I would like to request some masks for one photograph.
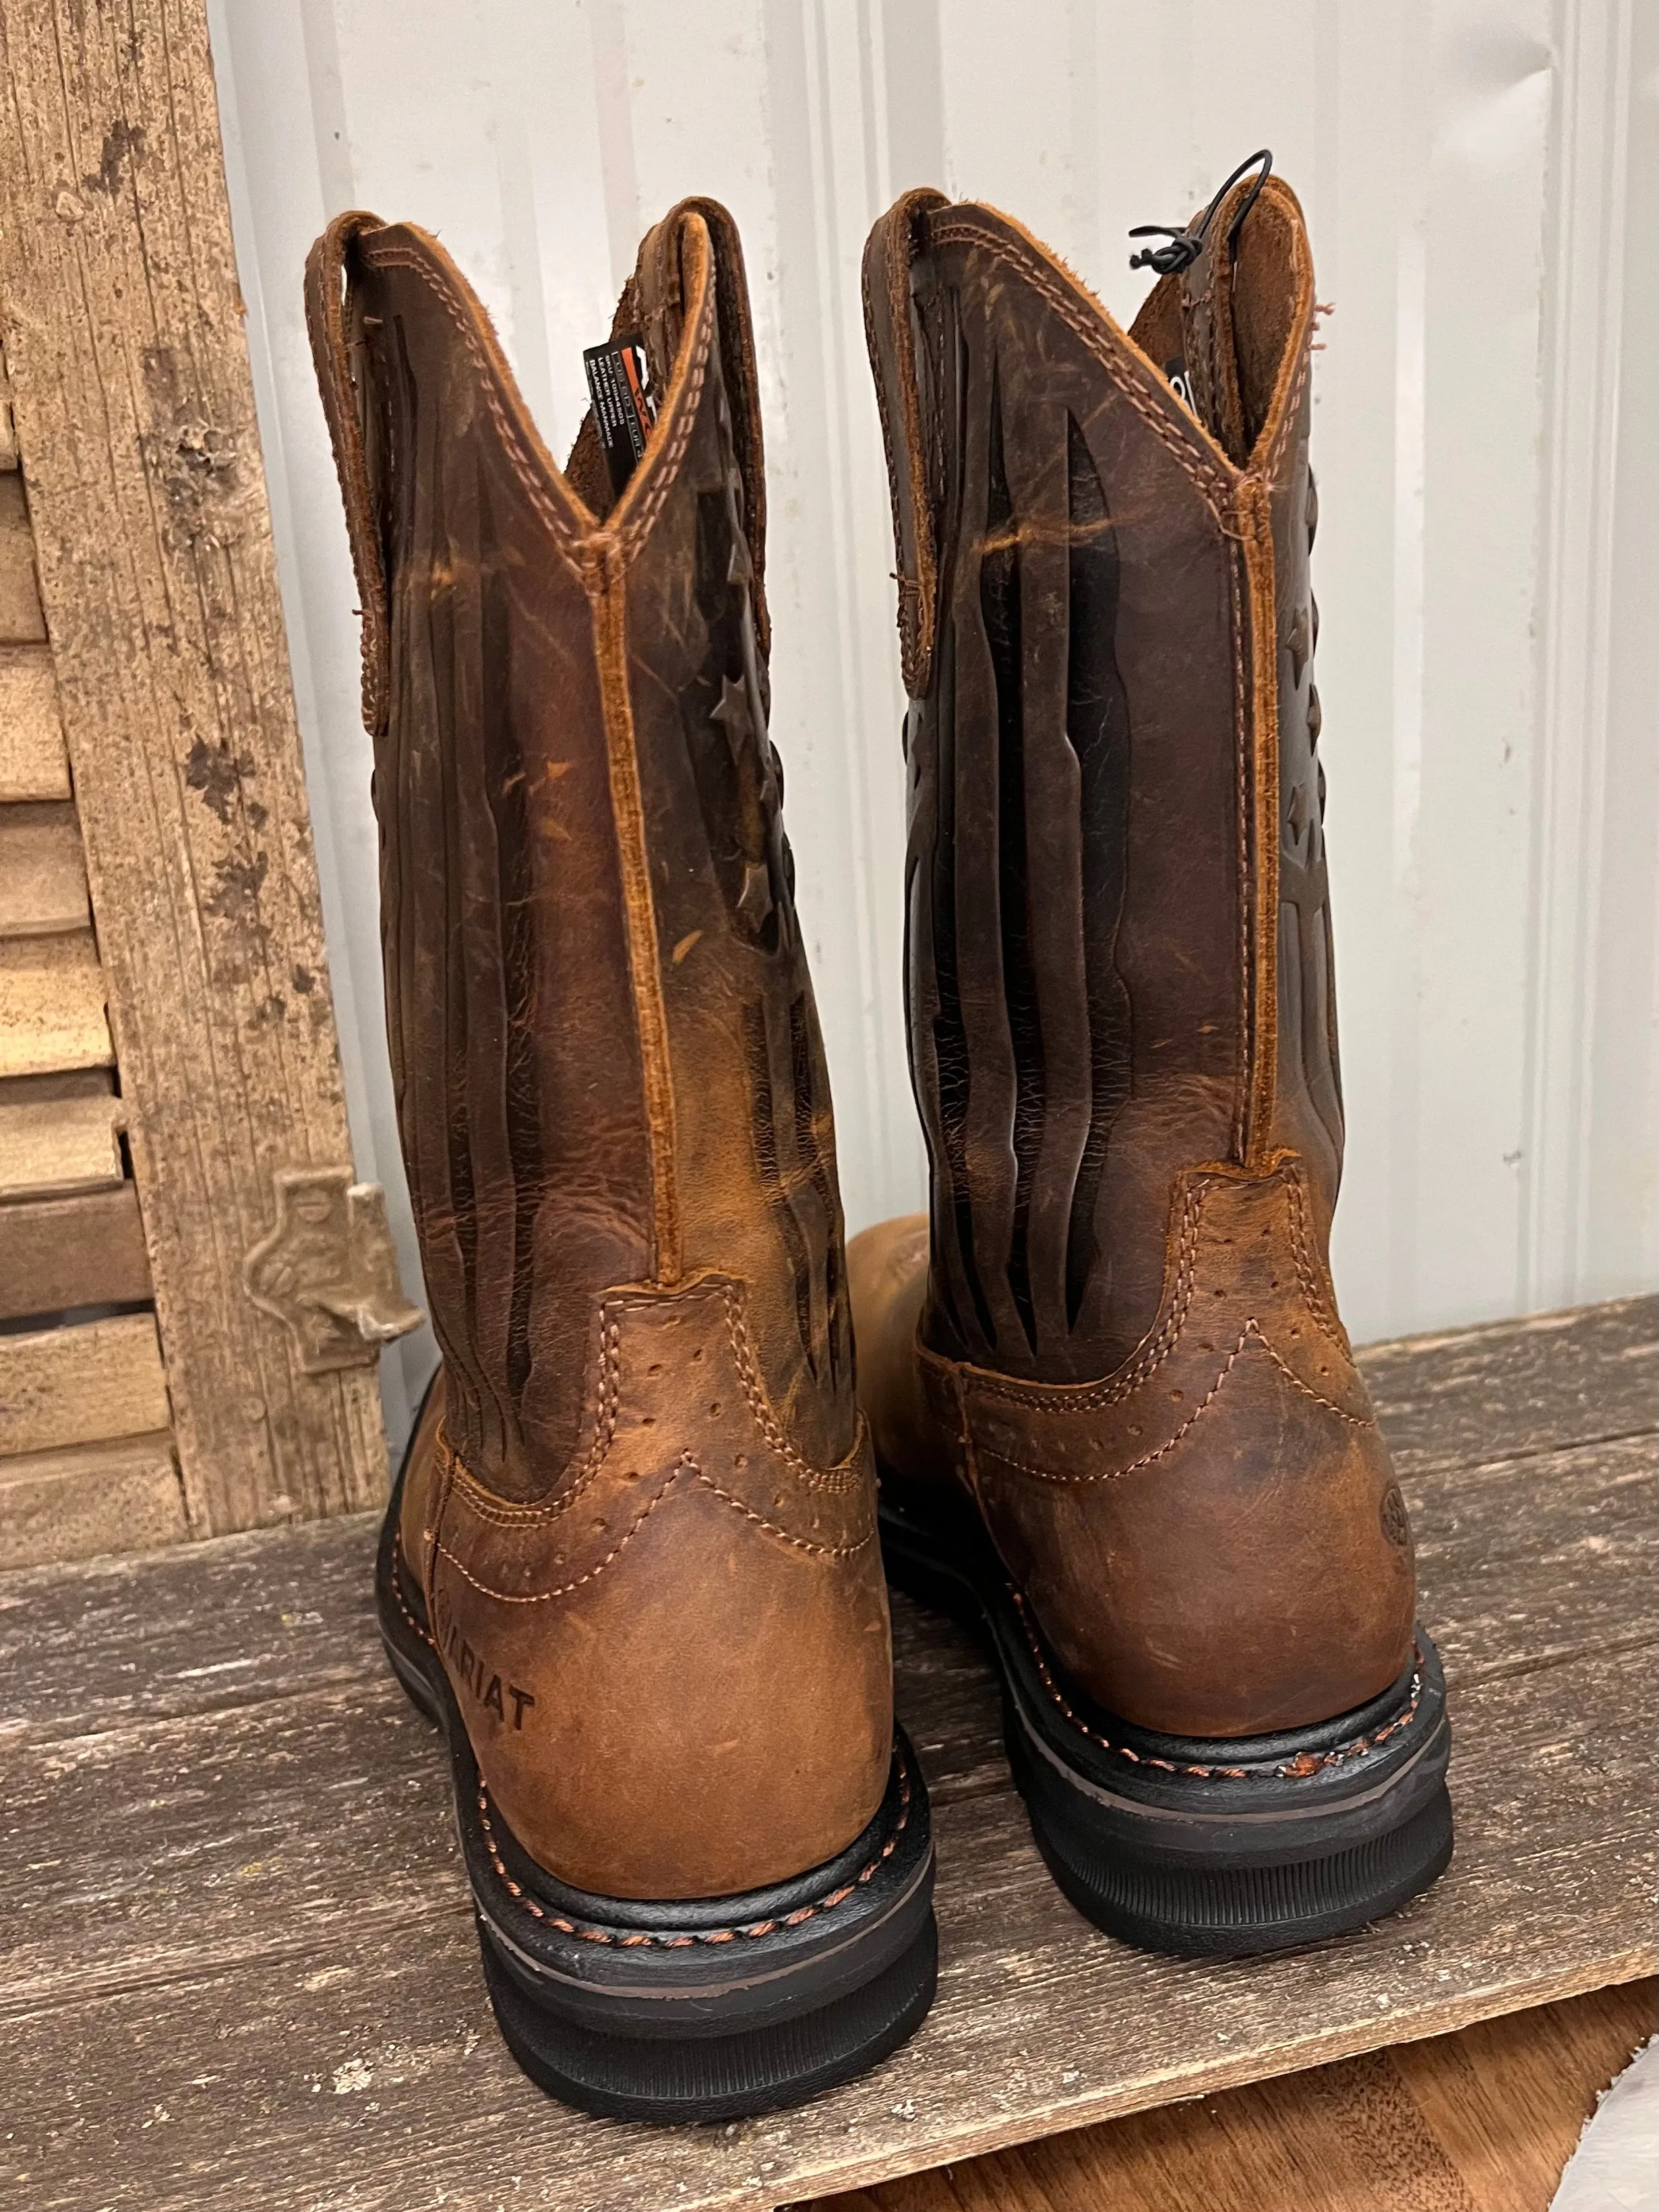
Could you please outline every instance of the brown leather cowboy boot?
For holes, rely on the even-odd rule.
[[[1439,1666],[1413,1621],[1414,1569],[1405,1509],[1335,1307],[1326,1255],[1342,1146],[1307,568],[1316,507],[1307,459],[1314,280],[1300,208],[1286,185],[1257,178],[1158,254],[1166,272],[1127,337],[1064,266],[997,211],[913,191],[877,225],[866,255],[866,319],[892,476],[908,718],[908,999],[911,1066],[931,1158],[931,1215],[867,1231],[849,1252],[863,1401],[877,1440],[890,1573],[981,1619],[1004,1674],[1012,1763],[1048,1862],[1064,1891],[1100,1925],[1156,1949],[1237,1954],[1299,1943],[1363,1922],[1422,1889],[1449,1858],[1448,1735]]]
[[[737,233],[723,209],[687,201],[646,238],[615,331],[640,339],[661,409],[618,497],[591,415],[562,474],[530,422],[481,306],[435,240],[359,212],[334,222],[307,264],[307,310],[362,600],[365,720],[374,736],[388,1029],[404,1152],[442,1369],[406,1459],[381,1540],[377,1596],[386,1645],[403,1684],[447,1732],[490,1997],[514,2057],[544,2087],[587,2109],[659,2119],[720,2118],[794,2101],[873,2063],[915,2027],[934,1988],[931,1842],[921,1778],[892,1723],[889,1629],[867,1431],[857,1409],[830,1097],[768,732],[763,461],[750,312]]]

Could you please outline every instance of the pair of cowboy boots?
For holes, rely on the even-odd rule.
[[[688,200],[647,236],[614,328],[659,403],[630,471],[589,416],[562,472],[540,441],[476,297],[433,239],[359,213],[336,221],[307,264],[307,309],[362,604],[364,718],[374,737],[389,1040],[408,1180],[442,1362],[391,1500],[376,1570],[380,1622],[399,1679],[446,1734],[489,1996],[514,2056],[544,2088],[586,2109],[660,2119],[726,2118],[799,2100],[875,2063],[917,2027],[934,1994],[933,1857],[923,1775],[893,1715],[884,1573],[978,1622],[1003,1674],[1011,1759],[1060,1886],[1102,1928],[1179,1954],[1265,1951],[1353,1927],[1424,1887],[1449,1854],[1443,1686],[1414,1613],[1407,1522],[1334,1304],[1326,1255],[1341,1146],[1308,586],[1310,261],[1294,196],[1257,179],[1178,238],[1130,336],[1018,226],[986,208],[913,192],[876,226],[866,259],[867,321],[892,479],[908,713],[907,989],[912,1069],[931,1160],[930,1213],[843,1242],[830,1096],[768,726],[765,501],[753,339],[738,234],[723,209]]]

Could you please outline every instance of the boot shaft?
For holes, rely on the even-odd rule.
[[[712,1269],[741,1285],[761,1384],[810,1458],[839,1462],[852,1447],[855,1421],[829,1088],[781,821],[781,778],[768,736],[762,446],[744,265],[731,219],[710,203],[685,203],[647,237],[615,327],[643,333],[662,410],[647,453],[614,501],[590,418],[562,474],[530,423],[482,309],[441,247],[419,230],[348,216],[321,241],[308,276],[314,347],[344,489],[364,617],[364,716],[374,737],[388,1031],[401,1134],[434,1322],[446,1359],[447,1438],[472,1474],[509,1497],[546,1493],[576,1448],[603,1293],[629,1284],[671,1289]]]
[[[943,1356],[1037,1382],[1087,1381],[1119,1367],[1157,1319],[1176,1177],[1208,1162],[1261,1173],[1286,1151],[1303,1160],[1322,1267],[1342,1148],[1311,678],[1307,368],[1315,315],[1311,265],[1295,196],[1273,178],[1233,231],[1248,185],[1223,202],[1199,263],[1157,286],[1127,337],[1068,271],[1013,222],[988,209],[913,192],[876,227],[866,259],[866,316],[894,484],[910,801],[907,977],[912,1072],[931,1156],[933,1264],[922,1338]],[[1170,386],[1181,362],[1200,421]]]

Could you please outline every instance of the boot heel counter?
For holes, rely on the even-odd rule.
[[[1125,1369],[1097,1386],[1015,1386],[974,1373],[963,1384],[971,1474],[994,1538],[1063,1665],[1101,1705],[1140,1724],[1178,1735],[1243,1735],[1314,1723],[1363,1704],[1398,1675],[1411,1650],[1415,1586],[1408,1521],[1380,1433],[1336,1311],[1299,1161],[1281,1153],[1260,1176],[1212,1166],[1181,1176],[1175,1193],[1163,1305],[1155,1328]]]
[[[675,1291],[622,1291],[602,1304],[587,1433],[560,1487],[531,1504],[501,1501],[457,1468],[446,1496],[432,1570],[432,1625],[483,1776],[514,1832],[541,1865],[574,1887],[618,1897],[700,1897],[754,1889],[830,1859],[864,1828],[881,1800],[891,1750],[890,1640],[873,1515],[874,1467],[864,1429],[841,1465],[814,1467],[796,1453],[768,1400],[749,1340],[742,1286],[706,1275]]]

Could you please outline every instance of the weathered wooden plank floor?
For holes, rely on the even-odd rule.
[[[0,2174],[33,2208],[390,2212],[539,2205],[574,2212],[773,2207],[1208,2090],[1266,2077],[1653,1972],[1656,1302],[1649,1299],[1373,1352],[1364,1360],[1418,1522],[1425,1619],[1438,1638],[1452,1691],[1458,1856],[1431,1895],[1365,1934],[1280,1960],[1194,1965],[1140,1957],[1085,1927],[1046,1877],[1008,1784],[990,1680],[964,1638],[909,1607],[898,1607],[899,1704],[931,1776],[940,1856],[941,1995],[924,2032],[878,2074],[793,2115],[672,2134],[586,2120],[541,2099],[511,2067],[488,2020],[437,1747],[385,1674],[368,1603],[373,1524],[362,1516],[143,1557],[0,1577]]]

